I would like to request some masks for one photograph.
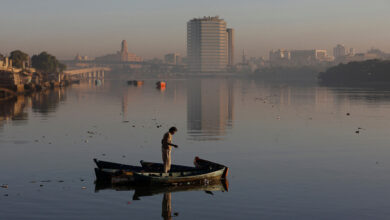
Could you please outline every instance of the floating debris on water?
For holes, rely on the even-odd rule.
[[[2,187],[0,188],[8,188],[8,184],[4,184],[0,186]]]
[[[350,116],[350,113],[346,113],[347,116]]]
[[[86,189],[85,185],[84,187],[83,185],[82,189]]]

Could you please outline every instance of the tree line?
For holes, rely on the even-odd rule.
[[[64,71],[66,69],[66,65],[58,61],[56,57],[46,52],[41,52],[41,53],[37,55],[33,55],[31,58],[31,66],[37,70],[38,71],[44,73],[60,73]],[[30,58],[28,54],[20,50],[15,50],[10,53],[9,59],[12,59],[12,66],[16,68],[21,68],[23,67],[23,63],[29,62]],[[0,54],[0,59],[4,59],[4,55]]]
[[[319,78],[323,84],[358,84],[375,83],[379,82],[382,83],[386,83],[390,82],[390,60],[376,60],[370,60],[358,62],[352,62],[345,64],[340,64],[336,66],[330,68],[325,71],[319,74]]]

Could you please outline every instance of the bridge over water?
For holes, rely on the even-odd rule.
[[[179,64],[159,63],[155,63],[151,61],[124,61],[116,60],[118,61],[112,60],[81,60],[83,61],[75,60],[64,60],[62,62],[68,65],[73,66],[76,64],[96,65],[108,66],[113,65],[129,65],[133,64],[144,66],[158,65],[163,66],[169,67],[170,66],[177,66],[181,67],[185,65],[183,64]]]
[[[79,78],[104,78],[105,71],[106,72],[111,71],[111,68],[107,67],[87,67],[89,68],[72,69],[64,71],[64,74],[74,78],[74,77]]]

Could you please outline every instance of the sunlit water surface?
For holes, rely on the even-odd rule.
[[[171,194],[172,214],[177,213],[179,219],[388,219],[390,215],[390,91],[364,88],[331,88],[314,85],[286,84],[272,84],[243,79],[204,78],[205,79],[167,80],[167,89],[163,91],[156,89],[154,80],[146,80],[143,86],[128,86],[125,81],[105,80],[101,86],[95,86],[92,80],[63,89],[26,96],[0,103],[0,184],[9,186],[0,189],[0,219],[163,219],[163,194],[132,200],[134,191],[103,190],[95,192],[93,158],[137,165],[140,160],[161,161],[160,139],[170,126],[178,126],[179,132],[173,137],[180,149],[173,149],[173,163],[192,165],[193,158],[197,156],[227,165],[229,169],[229,192],[214,192],[214,196],[201,191],[179,192]]]

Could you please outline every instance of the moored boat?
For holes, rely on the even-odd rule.
[[[166,173],[163,172],[163,165],[164,164],[140,161],[142,166],[134,166],[102,161],[95,159],[94,160],[98,168],[95,168],[96,180],[110,182],[116,184],[163,184],[161,185],[202,183],[202,182],[206,183],[210,180],[217,180],[226,179],[228,172],[228,167],[196,157],[194,161],[195,167],[176,165],[172,165],[170,172]]]
[[[162,81],[158,81],[156,84],[157,88],[161,89],[165,89],[166,87],[166,82]]]

